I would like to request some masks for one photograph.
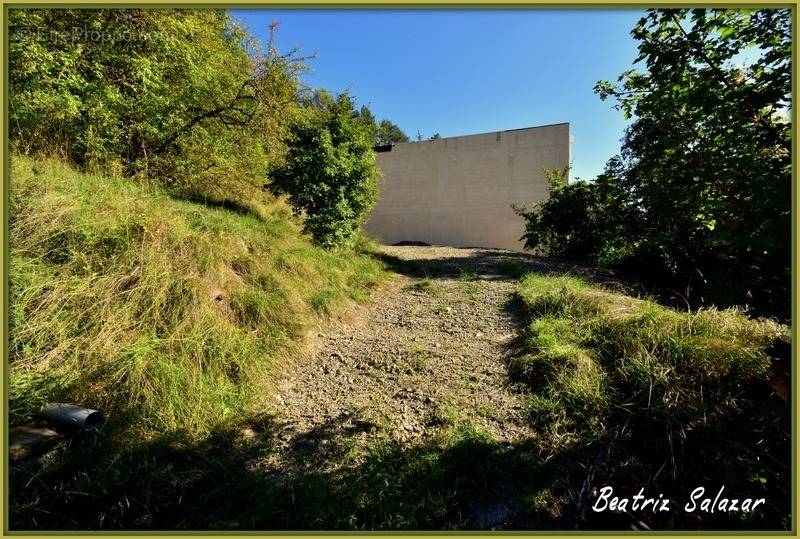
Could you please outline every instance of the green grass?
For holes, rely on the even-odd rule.
[[[764,320],[751,320],[739,311],[678,312],[570,277],[527,275],[519,282],[519,297],[526,308],[527,330],[520,354],[510,362],[513,377],[527,385],[530,416],[536,437],[502,444],[464,418],[454,403],[431,404],[431,437],[409,444],[391,441],[388,417],[379,409],[350,414],[367,418],[357,427],[334,420],[317,426],[305,441],[316,454],[292,453],[297,473],[277,476],[263,467],[277,449],[278,434],[265,408],[276,372],[291,366],[309,329],[349,301],[362,299],[385,272],[363,243],[356,250],[326,251],[311,245],[285,205],[262,194],[250,201],[249,213],[176,200],[161,191],[126,180],[78,173],[61,163],[13,157],[11,181],[11,299],[10,367],[12,423],[22,422],[46,401],[71,401],[107,411],[112,421],[105,430],[11,470],[11,529],[462,529],[484,526],[496,506],[508,506],[521,518],[514,526],[532,528],[627,526],[628,521],[578,523],[573,512],[588,473],[594,486],[611,484],[632,496],[639,486],[683,498],[694,486],[725,483],[727,489],[770,499],[764,511],[740,523],[721,514],[688,521],[682,512],[643,518],[654,527],[789,526],[789,413],[765,390],[773,345],[788,340],[788,327]],[[414,343],[407,350],[407,368],[423,374],[434,352]],[[447,296],[430,278],[411,285],[419,293]],[[462,272],[461,285],[469,292],[476,276]],[[364,446],[353,427],[377,436]],[[477,411],[492,416],[488,404]]]
[[[246,212],[174,199],[162,191],[130,180],[80,173],[57,161],[13,156],[10,186],[10,408],[12,423],[26,420],[46,401],[65,401],[100,409],[111,417],[143,432],[178,430],[190,436],[203,436],[250,413],[269,395],[274,374],[290,363],[310,326],[348,300],[361,300],[384,273],[381,264],[360,249],[326,251],[315,246],[300,233],[300,226],[286,205],[263,193],[254,193]]]
[[[410,343],[407,348],[407,357],[406,362],[411,370],[417,373],[421,373],[424,372],[432,355],[430,350],[422,344],[416,343]]]
[[[478,300],[479,294],[479,286],[477,282],[478,278],[477,274],[473,271],[462,269],[460,269],[458,278],[461,295],[462,300],[469,302],[474,302]]]
[[[573,277],[549,277],[529,274],[520,284],[520,293],[531,314],[526,354],[517,359],[513,367],[539,390],[531,405],[540,418],[549,417],[554,413],[592,438],[605,435],[609,416],[619,409],[634,414],[647,414],[651,423],[658,421],[676,428],[687,428],[734,407],[737,389],[744,384],[766,380],[771,362],[768,350],[777,340],[788,339],[788,328],[767,320],[752,320],[735,310],[704,310],[694,313],[677,312],[652,302],[605,290]]]
[[[426,277],[415,282],[407,287],[411,290],[417,292],[429,294],[434,296],[439,295],[441,291],[438,285],[430,278]]]
[[[706,309],[695,312],[678,312],[648,300],[635,298],[568,276],[557,277],[529,274],[520,281],[519,292],[530,319],[523,350],[510,365],[516,377],[527,382],[531,390],[529,405],[531,418],[541,434],[544,449],[552,456],[571,451],[585,452],[587,459],[601,460],[606,469],[603,481],[610,484],[636,477],[666,491],[689,484],[723,481],[728,487],[772,496],[780,516],[785,519],[789,485],[781,462],[788,466],[788,414],[767,386],[774,346],[789,341],[789,328],[767,319],[754,320],[737,310]],[[570,487],[578,489],[579,477]]]

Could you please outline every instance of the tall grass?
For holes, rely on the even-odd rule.
[[[689,428],[736,409],[737,398],[748,384],[766,381],[771,361],[768,350],[776,341],[788,339],[788,327],[766,320],[751,320],[736,310],[702,310],[694,313],[678,312],[652,302],[605,290],[574,277],[548,277],[528,274],[520,283],[520,293],[532,317],[526,343],[527,353],[514,361],[515,370],[537,388],[532,408],[540,419],[559,417],[562,424],[591,437],[608,435],[609,415],[646,416],[646,423],[675,428]]]
[[[22,421],[46,401],[64,401],[99,408],[134,425],[155,431],[180,430],[199,437],[253,410],[267,396],[274,373],[293,358],[307,329],[342,302],[362,297],[382,277],[382,265],[359,250],[321,250],[304,237],[286,204],[263,193],[254,193],[245,212],[175,199],[156,188],[137,185],[133,180],[79,173],[58,161],[13,156],[11,169],[10,246],[10,407],[12,422]]]
[[[789,328],[767,319],[752,320],[736,309],[678,312],[651,301],[630,297],[569,276],[557,277],[528,274],[520,281],[519,292],[531,318],[522,352],[511,364],[514,374],[530,384],[530,414],[542,437],[542,447],[552,455],[575,453],[570,462],[584,462],[597,483],[645,486],[684,496],[686,488],[709,482],[772,498],[777,515],[788,516],[788,411],[767,387],[774,346],[789,339]],[[571,484],[579,486],[588,472],[583,470]]]

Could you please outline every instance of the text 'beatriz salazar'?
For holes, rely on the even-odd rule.
[[[615,512],[635,511],[668,512],[673,510],[672,499],[665,497],[662,492],[655,496],[646,496],[642,487],[637,494],[631,497],[615,496],[613,487],[605,486],[600,489],[596,500],[592,507],[593,511],[598,512],[610,511]],[[687,501],[682,506],[682,510],[688,513],[697,512],[709,513],[722,512],[751,512],[761,505],[765,504],[765,498],[731,498],[724,494],[725,487],[721,486],[715,495],[706,495],[706,487],[698,487],[691,491]]]

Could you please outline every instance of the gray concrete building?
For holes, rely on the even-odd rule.
[[[562,169],[570,165],[571,137],[568,123],[397,144],[377,154],[378,167],[383,171],[379,200],[369,217],[365,229],[386,245],[406,241],[418,241],[436,245],[501,248],[520,251],[523,247],[524,220],[514,213],[511,204],[528,206],[549,196],[544,169]]]

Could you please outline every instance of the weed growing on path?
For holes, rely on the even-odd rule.
[[[426,277],[413,283],[414,284],[409,285],[409,289],[417,292],[429,294],[433,296],[440,295],[441,291],[438,285],[430,278]]]

